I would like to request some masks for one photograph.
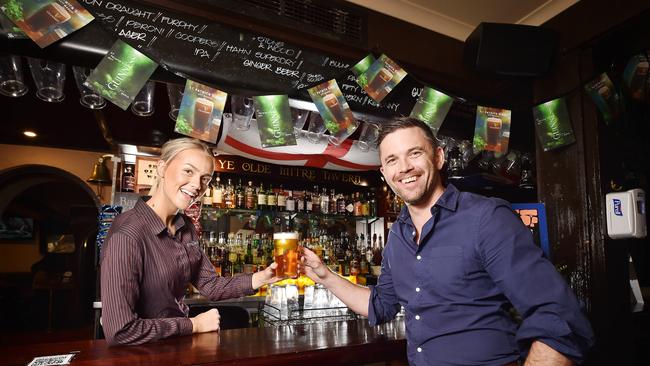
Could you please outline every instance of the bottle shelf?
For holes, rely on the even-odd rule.
[[[286,211],[250,209],[230,208],[218,208],[209,206],[209,207],[204,206],[201,211],[205,214],[217,216],[216,218],[227,215],[234,216],[254,216],[259,217],[263,216],[280,217],[294,219],[298,217],[303,218],[314,218],[334,220],[344,220],[365,221],[368,223],[372,223],[380,219],[380,217],[372,216],[358,216],[350,215],[328,214],[309,212],[304,212]]]

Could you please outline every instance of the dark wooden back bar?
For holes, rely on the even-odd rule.
[[[25,345],[8,347],[0,346],[0,365],[26,365],[33,357],[73,353],[78,353],[71,362],[72,366],[93,365],[154,365],[158,366],[175,365],[303,365],[357,365],[385,361],[395,361],[399,364],[406,364],[406,335],[403,319],[399,318],[392,322],[371,328],[365,319],[361,320],[272,327],[237,329],[172,338],[144,345],[108,347],[106,340],[84,341]]]

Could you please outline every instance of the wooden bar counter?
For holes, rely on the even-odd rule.
[[[393,322],[370,328],[366,319],[349,321],[273,327],[237,329],[172,338],[144,345],[108,347],[105,340],[95,340],[0,347],[0,365],[26,365],[33,357],[72,353],[77,353],[70,365],[154,365],[158,366],[173,365],[297,365],[305,366],[320,365],[356,365],[393,360],[400,364],[406,364],[406,337],[403,319],[399,318]]]

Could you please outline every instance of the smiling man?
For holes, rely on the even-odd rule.
[[[352,284],[328,270],[313,252],[304,248],[301,268],[313,280],[326,286],[354,311],[366,316],[371,324],[380,324],[394,318],[402,305],[405,309],[408,360],[412,365],[516,365],[525,358],[525,365],[569,365],[582,362],[587,351],[593,344],[593,332],[574,295],[551,263],[544,258],[529,232],[515,215],[506,201],[458,191],[453,185],[443,186],[439,172],[444,164],[444,153],[428,126],[413,118],[398,118],[383,125],[378,140],[382,174],[392,189],[406,204],[389,233],[383,255],[382,270],[376,286],[368,288]],[[523,319],[518,325],[508,313],[511,303]]]

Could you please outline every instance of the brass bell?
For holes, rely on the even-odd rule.
[[[105,161],[103,157],[98,158],[98,162],[94,164],[93,171],[91,177],[87,179],[88,182],[98,184],[111,183],[110,173],[108,168],[103,161]]]
[[[110,173],[108,168],[105,164],[105,159],[101,156],[94,165],[93,170],[91,177],[86,180],[89,182],[97,185],[97,194],[101,201],[102,195],[102,184],[112,183],[112,181],[110,177]]]

